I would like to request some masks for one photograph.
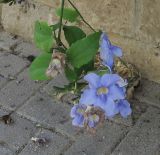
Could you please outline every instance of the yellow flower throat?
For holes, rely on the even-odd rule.
[[[109,88],[104,87],[100,87],[97,91],[97,93],[98,95],[107,94],[109,90],[107,89]]]

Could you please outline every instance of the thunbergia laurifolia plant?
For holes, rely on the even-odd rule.
[[[134,87],[138,82],[140,78],[140,75],[133,65],[132,65],[122,60],[123,52],[121,48],[112,44],[107,33],[100,30],[95,30],[81,14],[71,0],[61,0],[61,6],[55,10],[55,13],[59,18],[58,22],[54,21],[50,18],[49,22],[39,21],[35,22],[34,40],[37,47],[42,51],[38,57],[31,64],[29,71],[30,76],[32,80],[48,80],[57,77],[60,73],[68,79],[68,85],[66,85],[62,88],[54,87],[55,91],[64,95],[71,94],[75,97],[69,102],[74,103],[70,113],[73,125],[82,128],[90,130],[94,130],[100,125],[104,123],[106,119],[112,118],[118,114],[124,118],[127,118],[132,112],[130,104],[128,101],[134,89]],[[81,21],[93,31],[88,35],[78,26],[75,26]],[[1,2],[12,4],[18,4],[20,5],[28,0],[1,0]],[[71,7],[65,7],[65,3],[69,3]]]

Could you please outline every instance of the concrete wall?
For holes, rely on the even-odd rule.
[[[146,77],[152,80],[160,83],[160,0],[97,0],[99,1],[91,0],[82,0],[78,1],[73,1],[77,7],[91,25],[97,29],[101,29],[108,32],[109,35],[112,42],[122,47],[124,51],[124,57],[130,62],[135,64],[139,68],[142,73],[143,77]],[[33,36],[33,29],[34,21],[38,19],[44,20],[48,20],[48,14],[55,11],[54,10],[59,4],[61,0],[37,0],[35,3],[37,9],[30,8],[27,13],[24,13],[20,7],[16,6],[10,7],[6,5],[3,5],[2,10],[2,22],[5,29],[10,32],[20,35],[29,40],[31,40]],[[86,31],[90,31],[87,28],[82,25],[82,26]],[[56,17],[54,17],[56,22]]]

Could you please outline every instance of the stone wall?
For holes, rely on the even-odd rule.
[[[0,23],[1,25],[1,20],[2,8],[2,4],[0,4]]]
[[[108,32],[110,37],[111,41],[117,45],[121,46],[124,52],[124,58],[130,62],[135,64],[141,71],[143,76],[149,79],[160,83],[160,0],[97,0],[99,1],[91,0],[81,0],[79,1],[73,1],[82,14],[90,24],[97,29],[101,29]],[[35,9],[31,7],[25,14],[21,8],[22,7],[14,6],[10,7],[6,5],[3,5],[2,10],[2,23],[5,29],[10,32],[22,36],[26,39],[31,40],[33,37],[33,29],[34,21],[38,19],[44,20],[48,20],[48,14],[54,12],[54,10],[59,4],[61,0],[36,0],[35,5],[37,5]],[[88,33],[88,29],[82,25],[82,26]],[[56,22],[56,17],[54,17]]]

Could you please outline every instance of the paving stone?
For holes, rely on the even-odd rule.
[[[67,147],[68,147],[69,142],[70,144],[69,140],[61,135],[57,134],[47,130],[43,130],[39,132],[36,136],[36,137],[41,138],[45,138],[47,140],[46,144],[42,145],[44,144],[33,143],[35,142],[30,141],[26,147],[24,149],[19,155],[60,155],[61,151],[62,151]]]
[[[160,84],[150,81],[143,79],[142,82],[141,87],[136,90],[135,94],[136,98],[138,98],[140,101],[145,102],[149,104],[154,105],[160,107]]]
[[[25,41],[24,41],[17,45],[16,49],[15,47],[15,52],[19,54],[19,55],[23,57],[27,57],[31,55],[36,56],[40,54],[42,52],[40,50],[35,47],[35,45]]]
[[[42,85],[42,82],[36,82],[30,79],[28,73],[28,69],[27,69],[19,75],[17,79],[12,81],[6,85],[6,86],[1,89],[0,94],[0,105],[4,105],[3,106],[12,110],[16,109],[18,107],[24,103],[30,96],[36,92],[38,88]]]
[[[135,126],[129,133],[116,149],[113,153],[113,155],[152,155],[156,155],[160,154],[160,109],[149,107],[147,111],[139,120]]]
[[[11,111],[4,109],[1,105],[0,108],[0,117],[1,117],[10,113]]]
[[[63,154],[68,155],[107,155],[111,153],[113,148],[116,146],[119,141],[121,141],[127,132],[127,128],[114,124],[110,122],[106,122],[105,126],[102,128],[98,129],[96,135],[92,135],[88,133],[84,134],[79,137],[77,137],[76,142]]]
[[[4,53],[0,53],[0,56],[0,57],[4,55]],[[0,48],[0,52],[2,51]]]
[[[62,87],[62,88],[66,85],[68,84],[68,80],[66,79],[64,75],[58,75],[55,79],[51,80],[47,85],[44,85],[46,86],[41,89],[47,93],[47,94],[51,95],[55,94],[55,91],[53,87],[55,86],[58,87]]]
[[[73,127],[72,126],[70,115],[70,110],[71,108],[72,107],[67,104],[59,103],[53,100],[53,98],[52,98],[47,95],[43,93],[37,93],[36,95],[29,100],[28,100],[26,104],[25,104],[16,112],[26,118],[39,123],[45,126],[46,126],[57,129],[55,130],[65,135],[67,135],[73,138],[73,137],[79,133],[79,130],[78,130]]]
[[[18,116],[14,114],[12,114],[11,117],[13,120],[14,121],[10,124],[5,124],[2,122],[0,122],[0,141],[1,145],[2,143],[8,146],[9,149],[15,152],[16,152],[24,146],[35,133],[36,131],[35,125],[29,121],[25,119],[21,118]],[[9,113],[5,111],[1,109],[0,109],[0,115],[8,114]]]
[[[27,66],[27,62],[26,62],[22,59],[14,55],[10,54],[6,54],[0,57],[0,74],[6,77],[14,76],[18,73],[24,68]]]
[[[4,50],[5,51],[12,51],[13,49],[14,48],[15,48],[20,41],[20,38],[16,38],[12,35],[4,31],[0,31],[0,49]]]
[[[0,90],[1,88],[7,81],[7,79],[0,75]]]
[[[6,144],[0,144],[0,155],[14,155],[14,153],[8,148],[6,148],[8,147],[4,145]]]
[[[122,124],[128,126],[128,127],[133,126],[133,120],[132,116],[129,116],[126,118],[121,117],[120,115],[117,115],[113,118],[109,119],[109,120],[119,124]]]

